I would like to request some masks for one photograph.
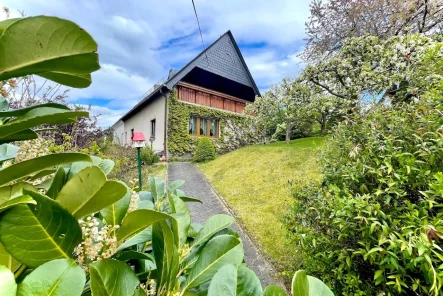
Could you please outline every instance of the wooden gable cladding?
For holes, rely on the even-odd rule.
[[[208,89],[197,86],[189,83],[180,82],[177,84],[178,92],[178,99],[182,101],[201,105],[219,109],[238,113],[242,113],[246,106],[247,101],[228,95]]]

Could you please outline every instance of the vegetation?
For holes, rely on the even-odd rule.
[[[443,180],[441,170],[443,166],[442,100],[443,91],[433,91],[419,104],[404,104],[393,106],[376,106],[363,116],[356,114],[340,124],[324,154],[323,167],[324,176],[322,189],[316,193],[315,188],[307,188],[296,193],[295,204],[286,224],[294,233],[294,247],[302,257],[303,266],[307,271],[324,278],[339,295],[364,295],[384,293],[391,295],[403,294],[430,295],[440,295],[443,282],[443,274],[439,268],[443,262],[443,254],[440,241],[443,229],[441,207]]]
[[[214,139],[213,142],[217,153],[221,153],[233,150],[240,147],[263,141],[263,137],[254,126],[253,121],[251,117],[197,105],[185,103],[179,101],[175,92],[171,92],[168,101],[168,142],[167,144],[168,150],[174,157],[180,157],[195,152],[198,142],[198,137],[189,135],[189,119],[192,115],[196,115],[213,118],[219,120],[219,126],[220,134],[218,139]]]
[[[216,159],[215,158],[215,150],[214,146],[212,142],[209,138],[204,137],[199,139],[198,145],[195,153],[193,157],[193,161],[198,162],[205,162]]]
[[[37,105],[20,109],[10,109],[6,100],[2,98],[0,102],[0,131],[1,151],[0,166],[0,294],[5,295],[48,295],[48,290],[51,295],[194,295],[198,293],[210,295],[286,295],[278,286],[269,286],[263,292],[260,282],[254,273],[243,265],[243,246],[238,234],[228,228],[235,220],[227,215],[212,216],[204,225],[192,224],[187,202],[199,202],[186,196],[179,188],[185,182],[177,180],[168,185],[160,178],[149,178],[150,192],[130,189],[121,181],[109,180],[107,176],[113,170],[114,161],[76,152],[63,152],[41,155],[40,150],[47,152],[41,144],[38,149],[25,144],[24,156],[16,158],[20,148],[9,143],[37,139],[35,128],[43,124],[58,124],[75,120],[79,116],[88,116],[88,112],[72,110],[63,105],[53,103]],[[87,33],[71,22],[51,17],[42,16],[1,22],[0,49],[14,48],[6,57],[7,63],[0,66],[0,79],[36,73],[64,84],[81,87],[89,84],[92,65],[98,62],[88,58],[87,50],[96,51],[95,43]],[[314,294],[332,295],[331,291],[318,279],[307,276],[304,271],[299,271],[293,276],[292,291],[293,296],[308,296]],[[76,58],[69,60],[70,51],[75,52]],[[96,144],[87,151],[98,151]],[[25,50],[25,55],[10,55]],[[41,48],[59,49],[41,52]],[[36,40],[43,46],[32,46]],[[43,30],[38,30],[44,25],[50,34]],[[42,34],[49,38],[38,39]]]
[[[141,150],[141,159],[145,164],[150,165],[151,165],[160,161],[160,159],[158,155],[148,146],[147,146],[142,149]]]
[[[214,161],[199,165],[202,171],[234,211],[236,215],[262,249],[265,254],[286,277],[294,271],[301,262],[290,243],[286,238],[281,216],[284,210],[291,202],[290,184],[296,190],[312,182],[318,182],[320,178],[316,154],[318,149],[322,146],[323,138],[305,138],[292,141],[288,146],[283,142],[245,147],[219,157]]]

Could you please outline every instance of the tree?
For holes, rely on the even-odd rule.
[[[358,38],[350,38],[344,41],[343,46],[335,55],[326,60],[320,61],[312,65],[306,66],[300,77],[312,85],[320,88],[334,96],[349,101],[355,105],[361,96],[378,95],[384,92],[384,97],[389,97],[394,101],[408,101],[421,96],[425,89],[431,88],[439,82],[442,76],[441,71],[435,71],[433,64],[437,63],[443,57],[442,48],[443,43],[423,35],[394,36],[386,40],[371,36]]]
[[[326,2],[315,0],[310,5],[311,16],[306,24],[307,46],[302,56],[306,60],[314,60],[329,56],[341,48],[346,38],[369,36],[375,36],[383,40],[394,36],[421,33],[430,35],[436,32],[442,32],[443,12],[443,2],[439,0],[360,0],[356,1],[342,0],[331,0]]]
[[[339,119],[341,115],[345,114],[347,105],[344,101],[325,92],[321,92],[319,93],[313,94],[310,96],[310,100],[308,108],[311,116],[320,126],[321,131],[321,135],[324,136],[326,130],[329,124],[335,119]]]
[[[306,84],[297,80],[283,79],[281,83],[274,86],[264,94],[263,98],[258,98],[254,103],[249,105],[246,112],[254,114],[259,126],[262,126],[270,132],[276,133],[283,127],[285,131],[285,140],[288,145],[294,131],[302,134],[306,133],[307,127],[311,127],[305,123],[310,122],[307,110],[309,102],[310,92]]]

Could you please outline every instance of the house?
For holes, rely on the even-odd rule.
[[[170,70],[167,80],[153,87],[142,100],[131,109],[113,125],[114,141],[123,145],[130,145],[133,132],[143,132],[148,140],[146,144],[151,146],[155,152],[169,156],[191,156],[200,137],[208,137],[212,139],[218,152],[227,151],[256,142],[259,138],[254,130],[251,118],[243,114],[246,105],[253,102],[260,93],[238,47],[232,34],[229,30],[187,64],[180,71]]]

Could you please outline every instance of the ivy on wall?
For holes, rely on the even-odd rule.
[[[178,101],[177,93],[174,89],[169,95],[168,104],[168,117],[167,146],[168,152],[173,156],[191,156],[196,149],[199,137],[189,135],[189,118],[194,115],[202,117],[210,117],[219,120],[220,135],[218,139],[210,139],[212,140],[218,154],[230,151],[246,145],[257,143],[261,141],[261,137],[254,127],[253,118],[244,115],[240,115],[228,112],[183,102]]]

